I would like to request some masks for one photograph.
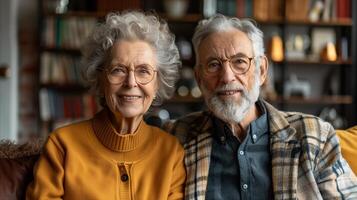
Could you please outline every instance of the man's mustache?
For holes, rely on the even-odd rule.
[[[218,96],[220,92],[221,93],[229,90],[236,90],[241,91],[243,97],[247,98],[249,93],[247,89],[241,84],[239,83],[228,83],[230,84],[226,84],[214,90],[213,95],[214,96]]]

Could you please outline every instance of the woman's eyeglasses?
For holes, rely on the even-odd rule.
[[[148,65],[144,65],[136,66],[133,70],[128,67],[120,65],[114,67],[108,68],[97,68],[97,70],[105,72],[110,83],[113,84],[119,84],[125,81],[130,71],[134,71],[134,76],[137,83],[143,85],[147,84],[152,81],[157,71],[152,66]]]

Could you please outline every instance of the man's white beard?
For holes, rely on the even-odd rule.
[[[216,89],[212,93],[206,88],[204,84],[201,84],[202,92],[203,92],[205,101],[208,107],[216,116],[224,121],[231,123],[238,123],[242,121],[246,116],[250,109],[255,103],[259,99],[260,82],[259,75],[260,74],[256,73],[254,79],[255,77],[254,83],[250,92],[239,83],[238,82],[234,83],[227,84],[221,87]],[[226,90],[241,90],[241,97],[239,101],[235,99],[227,99],[223,100],[219,97],[218,92]]]

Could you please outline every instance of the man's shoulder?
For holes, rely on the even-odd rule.
[[[297,112],[283,112],[283,115],[286,120],[289,124],[289,127],[293,128],[296,132],[296,137],[301,140],[301,139],[306,140],[312,139],[317,140],[320,142],[322,142],[326,141],[329,136],[334,129],[331,124],[316,116],[309,114]]]
[[[312,121],[320,123],[324,121],[320,118],[314,115],[309,114],[305,113],[297,112],[284,112],[284,116],[288,122],[292,125],[301,125],[306,123],[310,123]]]
[[[320,118],[314,115],[304,113],[294,112],[287,112],[286,115],[287,120],[290,122],[291,126],[304,128],[308,129],[311,128],[321,130],[329,129],[333,126],[331,124]]]
[[[281,111],[276,109],[270,105],[267,105],[268,110],[269,114],[269,119],[272,132],[279,132],[283,130],[288,130],[286,129],[294,130],[296,137],[300,139],[310,137],[318,138],[324,141],[328,135],[334,130],[331,124],[314,115],[298,112],[291,112]]]
[[[210,113],[207,111],[201,111],[197,112],[194,112],[186,115],[177,119],[173,120],[166,124],[165,123],[164,129],[168,132],[178,137],[181,143],[185,143],[191,139],[191,138],[196,136],[204,132],[205,131],[205,127],[207,127],[207,123],[209,126],[210,120]]]

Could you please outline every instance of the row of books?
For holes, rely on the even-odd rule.
[[[41,53],[41,61],[40,78],[42,84],[70,85],[74,84],[79,85],[83,83],[81,77],[80,61],[79,57],[62,54],[56,54],[47,52]]]
[[[286,21],[297,21],[301,20],[318,21],[333,21],[352,17],[351,10],[352,12],[352,0],[326,0],[322,1],[318,0],[288,0],[284,2],[284,0],[236,0],[236,12],[238,17],[251,17],[252,12],[255,19],[263,21],[268,20],[283,20],[285,15]],[[254,10],[251,12],[250,9]]]
[[[66,94],[60,93],[56,91],[44,88],[42,88],[39,93],[40,107],[40,116],[43,121],[55,120],[74,119],[84,119],[92,117],[97,111],[99,107],[94,96],[89,94]]]
[[[84,43],[86,38],[97,24],[97,19],[94,17],[78,17],[72,16],[74,17],[47,17],[44,21],[42,33],[43,35],[43,39],[42,43],[47,47],[52,48],[77,49]]]
[[[246,17],[251,17],[253,13],[253,1],[251,0],[203,0],[203,14],[205,17],[209,17],[215,13],[219,13],[224,14],[229,16]]]

